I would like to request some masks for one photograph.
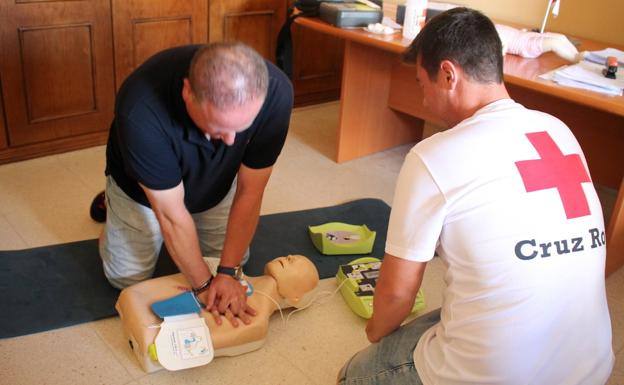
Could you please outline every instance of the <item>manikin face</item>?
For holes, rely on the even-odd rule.
[[[289,256],[277,258],[268,263],[265,267],[265,274],[272,276],[277,281],[278,291],[281,296],[293,302],[299,301],[304,294],[312,290],[317,286],[319,279],[317,270],[313,263],[306,257],[299,255],[289,255]]]
[[[250,127],[260,110],[264,101],[264,98],[256,98],[242,105],[224,109],[219,109],[209,102],[199,102],[194,95],[189,84],[188,79],[184,79],[184,84],[182,95],[189,115],[198,128],[211,139],[221,140],[227,145],[231,145],[234,143],[236,134],[245,130]]]

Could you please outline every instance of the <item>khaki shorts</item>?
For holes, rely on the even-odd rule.
[[[106,277],[113,286],[120,289],[150,278],[153,274],[163,241],[160,226],[152,209],[138,203],[124,193],[111,176],[107,176],[106,194],[107,218],[99,248]],[[204,257],[220,258],[223,247],[229,214],[236,188],[236,180],[224,199],[216,206],[203,212],[192,215],[197,230],[201,251]],[[248,249],[242,263],[248,260],[249,251]]]

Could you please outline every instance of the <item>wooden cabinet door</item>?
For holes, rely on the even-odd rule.
[[[277,37],[279,30],[285,21],[287,4],[285,0],[211,0],[209,14],[209,38],[211,42],[223,41],[227,42],[240,41],[252,47],[264,57],[274,62]]]
[[[5,118],[3,106],[2,94],[0,92],[0,149],[3,149],[7,147],[6,129],[5,124]],[[1,90],[2,79],[0,76],[0,88]],[[1,11],[0,14],[1,16]]]
[[[15,146],[69,137],[107,129],[111,120],[114,95],[113,83],[110,5],[107,0],[64,1],[60,0],[2,0],[0,30],[3,51],[0,60],[0,70],[9,144]]]
[[[325,101],[338,99],[340,95],[344,50],[344,43],[342,39],[312,30],[293,23],[292,28],[293,50],[293,73],[292,78],[295,94],[295,105],[302,105]]]
[[[154,54],[169,47],[198,43],[206,43],[208,39],[208,25],[207,0],[190,0],[186,1],[170,0],[112,0],[115,59],[115,75],[117,90],[125,78],[137,67]]]

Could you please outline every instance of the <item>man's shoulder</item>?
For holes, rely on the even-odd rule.
[[[120,88],[116,100],[116,115],[121,116],[127,116],[142,115],[150,110],[152,113],[160,111],[165,112],[169,109],[168,105],[172,102],[171,98],[176,95],[177,88],[181,88],[182,81],[194,54],[200,46],[196,44],[170,48],[153,55],[127,77]]]
[[[269,84],[268,97],[271,98],[288,99],[292,103],[293,92],[292,89],[292,84],[290,80],[287,75],[274,64],[269,61],[265,59],[269,77]]]
[[[294,94],[292,84],[289,78],[276,66],[267,60],[265,60],[269,77],[269,86],[267,92],[266,101],[260,114],[267,114],[271,115],[277,113],[290,113],[293,104]]]
[[[485,107],[453,127],[434,135],[418,144],[422,151],[438,151],[441,146],[458,146],[465,148],[499,138],[503,135],[515,132],[521,132],[529,130],[533,127],[538,130],[556,126],[566,127],[562,121],[547,113],[526,108],[520,104],[509,99],[501,103]]]
[[[505,153],[513,147],[518,137],[530,127],[534,127],[538,130],[546,129],[554,125],[563,124],[552,116],[541,112],[528,109],[510,99],[502,103],[485,107],[453,127],[437,133],[418,143],[413,149],[427,164],[450,163],[459,165],[466,164],[467,159],[482,158],[491,158],[495,155]]]
[[[286,74],[274,64],[270,60],[265,59],[265,63],[268,71],[269,79],[280,84],[290,85],[291,84],[290,80]]]

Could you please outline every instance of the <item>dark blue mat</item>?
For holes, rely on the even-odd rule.
[[[114,307],[119,291],[111,287],[104,277],[97,247],[97,239],[16,251],[0,251],[0,338],[19,336],[96,320],[116,315]],[[245,273],[252,276],[262,275],[265,263],[276,257],[291,254],[301,254],[310,258],[316,265],[322,279],[334,276],[339,266],[360,256],[324,256],[315,249],[308,235],[307,226],[336,221],[354,224],[365,224],[378,233],[371,255],[379,258],[383,256],[390,207],[382,201],[375,199],[362,199],[337,206],[262,216],[251,246],[250,259],[244,269]],[[178,270],[163,249],[154,276],[160,276],[174,273]]]

